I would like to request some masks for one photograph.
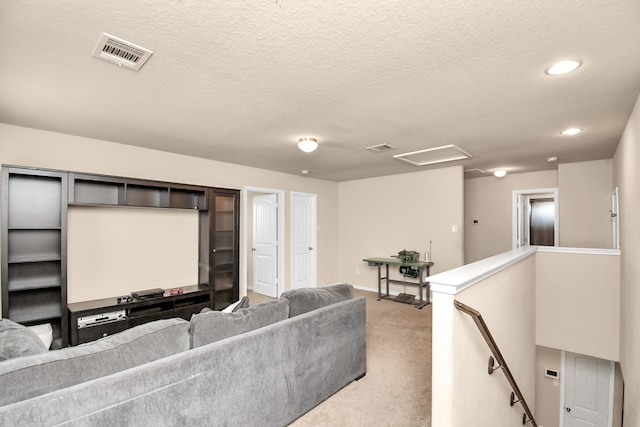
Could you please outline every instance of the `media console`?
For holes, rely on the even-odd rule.
[[[183,287],[183,292],[171,295],[170,290],[166,290],[163,296],[141,300],[123,301],[119,303],[117,297],[68,304],[70,332],[70,345],[76,345],[95,340],[119,332],[137,325],[160,319],[178,317],[189,320],[193,314],[198,313],[205,307],[211,307],[210,290],[207,286],[196,285]]]

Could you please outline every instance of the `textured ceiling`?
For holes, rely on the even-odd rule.
[[[542,0],[537,2],[484,0],[396,1],[361,0],[167,1],[82,0],[78,1],[3,1],[0,6],[0,122],[117,142],[296,174],[306,169],[311,177],[340,181],[461,164],[489,172],[502,167],[513,173],[557,168],[545,159],[557,155],[560,163],[611,158],[640,91],[640,0]],[[97,59],[91,55],[103,31],[154,51],[152,58],[138,73]],[[473,158],[432,166],[418,167],[393,159],[393,155],[455,143]],[[580,58],[584,65],[571,75],[551,77],[543,73],[550,64],[565,58]],[[308,155],[295,147],[298,137],[315,136],[321,146]],[[561,137],[558,132],[573,125],[586,130],[576,137]],[[397,149],[375,154],[364,148],[385,142]]]

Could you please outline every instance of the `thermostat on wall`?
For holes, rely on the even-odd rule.
[[[550,369],[545,369],[545,376],[554,379],[559,379],[559,371]]]

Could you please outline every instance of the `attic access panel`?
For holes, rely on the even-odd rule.
[[[423,166],[452,161],[466,159],[472,157],[470,154],[453,144],[427,149],[395,155],[394,154],[393,158],[409,163],[415,166]]]

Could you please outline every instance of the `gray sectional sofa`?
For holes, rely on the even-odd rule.
[[[15,358],[0,362],[0,426],[285,426],[366,372],[366,330],[365,298],[353,298],[353,287],[342,284],[315,289],[303,289],[286,292],[278,300],[262,303],[231,313],[211,311],[194,315],[190,322],[180,319],[169,319],[148,323],[91,343],[45,353]]]

